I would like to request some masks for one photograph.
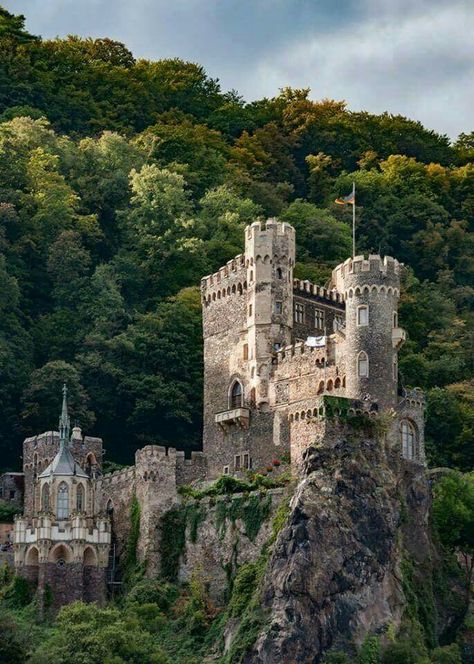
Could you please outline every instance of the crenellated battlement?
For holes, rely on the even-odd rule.
[[[114,486],[120,484],[126,484],[135,480],[135,466],[130,466],[104,475],[96,479],[98,490],[103,490],[110,486]]]
[[[276,354],[276,359],[275,364],[279,365],[290,362],[293,358],[305,355],[310,356],[316,362],[320,361],[321,365],[328,361],[328,350],[326,346],[320,348],[316,348],[308,346],[303,342],[296,342],[280,349]]]
[[[246,239],[250,240],[259,236],[275,237],[278,236],[285,236],[294,241],[295,235],[295,230],[288,222],[281,222],[274,218],[270,218],[266,221],[256,221],[246,227],[245,231]]]
[[[337,266],[332,273],[331,284],[338,292],[346,294],[349,286],[360,286],[391,283],[398,285],[403,266],[399,261],[389,256],[382,257],[379,255],[371,254],[366,258],[362,255],[347,259],[345,262]]]
[[[343,296],[335,290],[329,290],[313,283],[308,280],[293,279],[293,288],[295,292],[299,292],[304,295],[309,294],[307,295],[318,297],[335,303],[343,304],[344,300]]]

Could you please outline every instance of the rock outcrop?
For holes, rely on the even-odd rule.
[[[368,634],[380,635],[384,639],[387,633],[396,634],[409,620],[416,621],[434,646],[438,638],[457,617],[444,606],[442,597],[437,599],[434,580],[442,574],[442,563],[431,536],[429,527],[430,489],[423,466],[402,460],[381,437],[364,435],[345,428],[332,447],[309,448],[306,457],[305,473],[292,500],[290,517],[275,543],[261,590],[261,604],[266,617],[265,625],[245,660],[249,664],[307,663],[318,664],[329,648],[354,652]],[[418,603],[417,592],[423,596]]]

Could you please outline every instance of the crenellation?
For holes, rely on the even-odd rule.
[[[25,439],[23,447],[25,492],[24,515],[15,521],[15,562],[17,569],[44,589],[44,578],[57,590],[65,583],[66,599],[103,600],[113,572],[108,569],[109,560],[121,560],[131,538],[134,517],[140,516],[137,557],[149,576],[156,577],[161,569],[159,541],[161,516],[181,503],[180,485],[203,486],[223,474],[245,478],[250,471],[265,472],[274,460],[289,456],[293,474],[299,474],[309,446],[335,445],[342,435],[349,435],[352,415],[371,419],[383,416],[388,423],[384,442],[399,452],[407,464],[424,464],[424,396],[420,390],[406,390],[398,396],[398,353],[406,334],[398,325],[401,264],[394,258],[375,255],[351,257],[334,269],[328,288],[293,278],[295,259],[295,231],[289,224],[271,219],[252,223],[245,230],[245,251],[202,280],[204,359],[204,406],[203,451],[193,451],[188,459],[183,450],[151,444],[136,451],[135,465],[102,475],[102,439],[84,435],[76,425],[69,436],[69,419],[64,407],[59,432],[51,431]],[[58,516],[61,485],[67,485],[69,508],[67,515]],[[54,571],[58,560],[64,561],[68,573]]]

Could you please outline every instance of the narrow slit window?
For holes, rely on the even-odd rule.
[[[369,316],[368,307],[367,305],[363,305],[358,307],[357,312],[357,325],[360,326],[368,326],[369,322]]]

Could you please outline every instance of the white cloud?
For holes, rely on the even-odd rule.
[[[328,33],[300,36],[286,49],[268,54],[261,60],[250,77],[241,81],[240,90],[250,96],[273,95],[281,87],[290,84],[295,87],[311,87],[315,98],[329,97],[348,100],[350,108],[379,112],[387,110],[421,120],[427,126],[454,136],[461,131],[472,131],[472,107],[474,103],[474,50],[472,46],[472,31],[466,28],[474,17],[474,6],[463,3],[448,6],[444,4],[419,4],[416,12],[404,2],[367,2],[369,19]]]

